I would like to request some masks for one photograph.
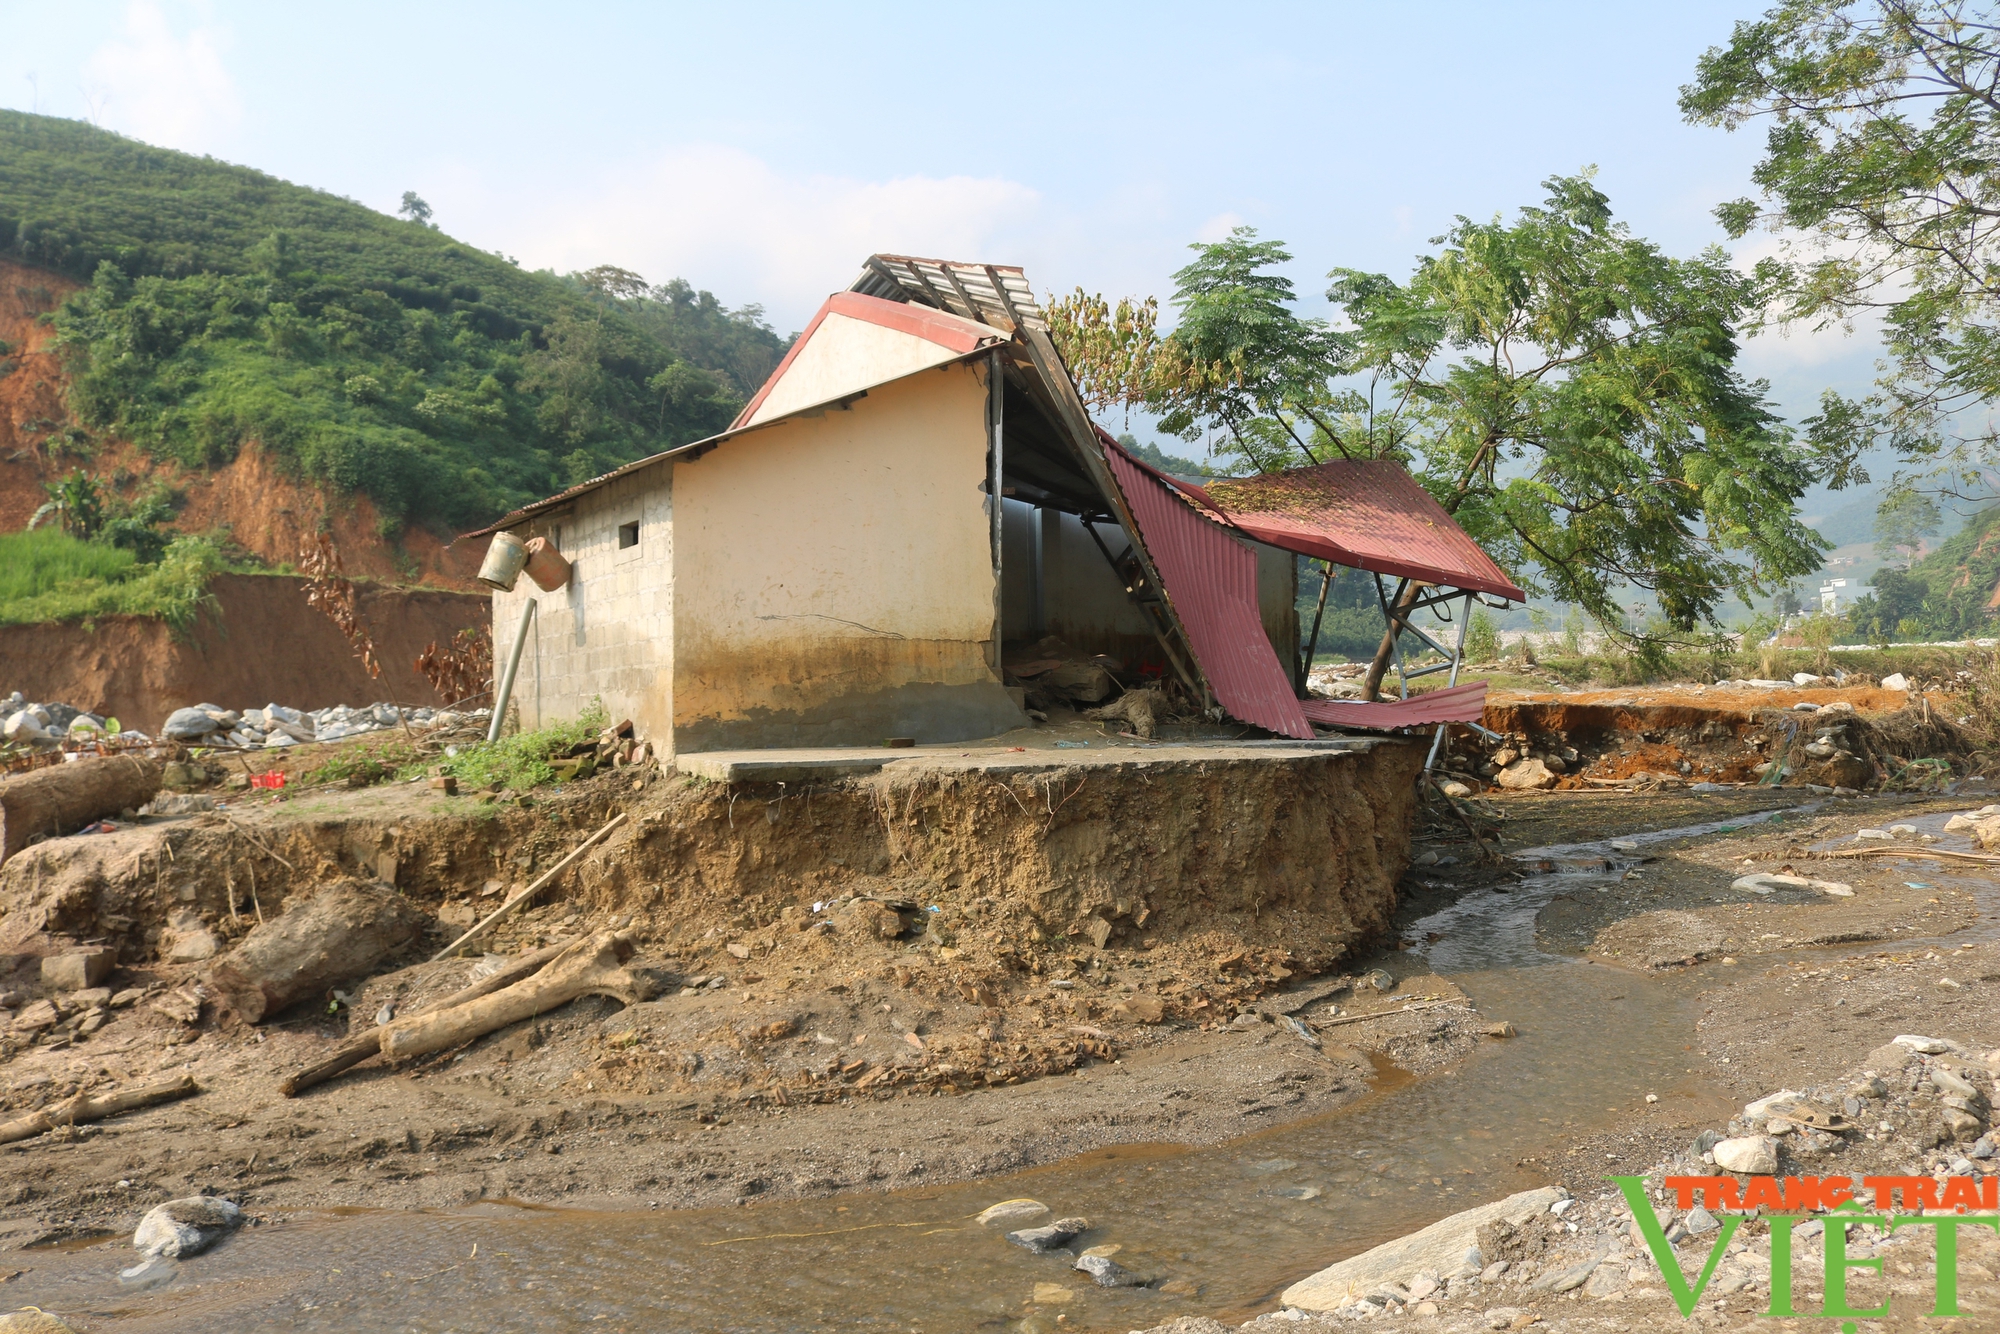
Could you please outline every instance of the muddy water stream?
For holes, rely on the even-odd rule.
[[[1458,1209],[1557,1178],[1642,1167],[1636,1162],[1577,1168],[1567,1147],[1658,1095],[1696,1116],[1727,1115],[1690,1071],[1697,972],[1648,977],[1545,953],[1535,946],[1535,913],[1554,896],[1613,882],[1646,845],[1771,818],[1768,812],[1702,826],[1598,841],[1515,854],[1551,869],[1503,893],[1479,891],[1414,925],[1431,967],[1463,986],[1486,1016],[1516,1022],[1520,1037],[1485,1044],[1453,1073],[1419,1081],[1384,1069],[1368,1096],[1340,1111],[1206,1150],[1143,1144],[1099,1152],[1003,1180],[708,1211],[600,1213],[491,1204],[435,1213],[332,1211],[246,1231],[153,1291],[121,1290],[116,1273],[135,1259],[125,1240],[37,1254],[33,1270],[9,1287],[8,1300],[75,1314],[104,1330],[230,1329],[455,1331],[612,1329],[728,1331],[1054,1329],[1058,1311],[1069,1329],[1132,1330],[1192,1311],[1239,1319],[1271,1306],[1283,1287],[1326,1264]],[[1198,1297],[1094,1288],[1057,1258],[1026,1255],[968,1217],[993,1201],[1023,1194],[1096,1223],[1088,1242],[1121,1244],[1118,1262],[1148,1277],[1185,1278],[1201,1285]],[[1061,1283],[1075,1292],[1064,1306],[1028,1304],[1036,1283]]]

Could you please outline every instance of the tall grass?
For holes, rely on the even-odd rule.
[[[161,618],[177,631],[186,630],[203,610],[214,605],[207,584],[225,565],[220,548],[202,537],[176,537],[157,564],[142,567],[130,551],[79,540],[50,529],[0,534],[0,626],[84,620],[119,614]]]

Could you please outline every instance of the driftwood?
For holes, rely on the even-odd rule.
[[[533,975],[577,942],[563,941],[515,959],[496,972],[465,987],[416,1013],[423,1014],[467,1003],[502,989]],[[381,1050],[378,1028],[345,1042],[325,1059],[294,1074],[281,1083],[279,1091],[285,1097],[293,1097],[360,1064]]]
[[[85,758],[72,763],[57,764],[0,780],[0,864],[22,849],[32,837],[62,835],[97,820],[150,802],[159,790],[164,766],[160,761],[136,754]]]
[[[410,1058],[444,1051],[590,994],[604,995],[631,1004],[650,998],[654,988],[648,979],[621,966],[633,951],[630,938],[607,930],[577,942],[538,973],[490,995],[469,1002],[393,1021],[378,1030],[381,1053],[389,1059]]]
[[[192,1076],[182,1075],[170,1079],[99,1094],[80,1094],[45,1107],[31,1114],[0,1124],[0,1145],[35,1137],[58,1127],[94,1122],[128,1111],[179,1099],[200,1092]]]
[[[1400,1015],[1448,1006],[1471,1006],[1469,1001],[1448,998],[1410,1004],[1398,1009],[1380,1011],[1364,1014],[1344,1016],[1315,1022],[1314,1028],[1326,1028],[1379,1019],[1393,1018]]]
[[[426,921],[422,913],[397,893],[351,881],[327,886],[304,904],[253,930],[239,947],[213,965],[208,980],[224,1006],[253,1024],[297,1001],[320,995],[331,984],[368,972],[383,957],[418,936]]]
[[[484,932],[495,923],[524,906],[572,865],[587,851],[625,821],[626,815],[620,812],[546,873],[432,957],[431,962],[442,960]]]

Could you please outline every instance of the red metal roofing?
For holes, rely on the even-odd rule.
[[[1404,700],[1369,702],[1310,699],[1301,702],[1302,712],[1311,722],[1321,725],[1381,730],[1446,722],[1477,722],[1482,717],[1488,682],[1479,681],[1419,694]]]
[[[1196,659],[1223,707],[1234,717],[1288,737],[1306,739],[1314,735],[1287,674],[1264,631],[1259,608],[1256,557],[1252,551],[1155,477],[1113,443],[1103,450],[1129,506]]]
[[[845,290],[829,297],[803,332],[794,341],[782,360],[732,423],[732,429],[747,424],[828,315],[836,313],[918,337],[961,354],[1002,339],[996,331],[957,314]]]
[[[1262,542],[1345,566],[1526,602],[1526,595],[1452,518],[1436,500],[1401,467],[1388,460],[1340,460],[1316,466],[1238,479],[1215,479],[1204,487],[1177,481],[1173,484],[1216,510],[1234,526]]]

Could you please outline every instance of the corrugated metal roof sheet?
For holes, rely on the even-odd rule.
[[[1021,268],[878,253],[867,260],[862,272],[848,290],[871,296],[932,306],[1010,332],[1021,327],[1046,329],[1043,313]]]
[[[1217,479],[1202,487],[1176,482],[1177,486],[1211,505],[1232,524],[1260,541],[1346,566],[1526,602],[1526,596],[1423,487],[1396,463],[1385,460],[1342,460],[1306,468],[1239,479]]]
[[[1259,607],[1256,557],[1252,551],[1162,483],[1115,445],[1107,445],[1103,452],[1128,504],[1193,654],[1222,706],[1233,716],[1287,737],[1303,739],[1314,735],[1287,674],[1264,632]]]
[[[1479,722],[1483,712],[1488,682],[1478,681],[1416,695],[1404,700],[1368,702],[1309,699],[1301,702],[1301,711],[1310,721],[1320,725],[1382,730],[1447,722]]]

